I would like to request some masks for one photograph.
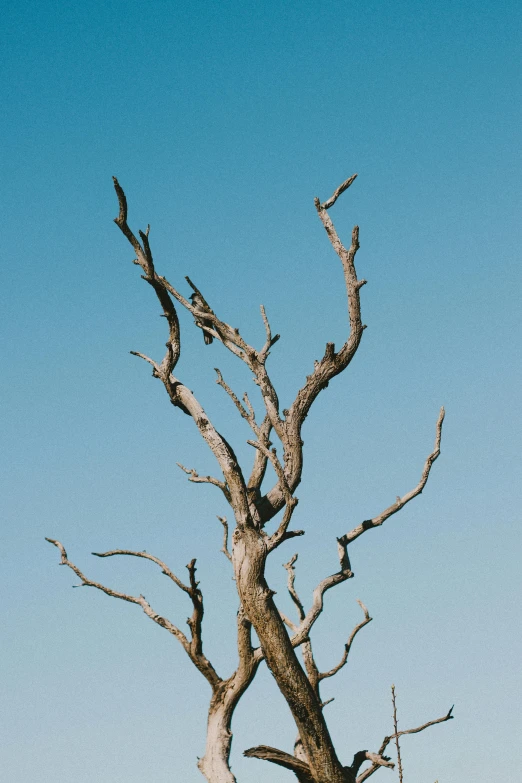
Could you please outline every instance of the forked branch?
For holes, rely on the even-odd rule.
[[[348,303],[349,324],[350,328],[347,340],[337,353],[333,343],[327,343],[323,358],[315,363],[313,373],[307,376],[305,384],[299,391],[290,409],[285,411],[284,432],[284,464],[286,479],[291,491],[294,492],[301,479],[303,463],[301,428],[313,402],[334,377],[345,370],[353,358],[361,341],[364,328],[361,318],[359,289],[365,284],[366,280],[358,280],[355,268],[355,257],[359,247],[359,228],[355,226],[352,233],[352,240],[349,250],[344,247],[327,212],[341,194],[355,181],[356,174],[340,185],[329,199],[322,204],[319,199],[315,199],[316,210],[330,241],[342,264],[345,281]],[[266,521],[272,518],[283,506],[285,502],[282,485],[278,482],[263,499],[260,505],[261,517]]]
[[[344,653],[339,663],[328,671],[320,672],[314,657],[310,638],[306,638],[302,642],[303,657],[308,677],[313,688],[323,707],[332,700],[321,701],[319,686],[322,680],[333,676],[345,666],[353,641],[360,630],[372,620],[365,605],[358,599],[357,601],[364,613],[364,620],[355,626],[351,633],[345,646]],[[287,571],[287,589],[296,607],[299,619],[302,624],[306,617],[304,607],[295,587],[295,564],[299,555],[295,554],[284,566]],[[291,620],[282,615],[284,622],[294,633],[292,639],[293,643],[301,643],[300,633],[301,628],[296,626]]]
[[[282,425],[279,415],[277,395],[265,367],[268,350],[277,340],[279,336],[272,338],[271,334],[261,351],[257,351],[242,338],[239,331],[220,319],[215,313],[200,289],[187,277],[185,278],[197,296],[196,303],[192,304],[163,277],[158,275],[155,271],[148,241],[148,233],[140,232],[141,244],[137,239],[127,224],[127,202],[124,192],[116,178],[113,177],[120,208],[118,217],[114,220],[131,244],[137,256],[136,262],[140,265],[145,273],[144,277],[154,288],[164,308],[164,313],[167,318],[176,318],[178,347],[179,350],[179,326],[171,296],[192,314],[201,327],[204,323],[204,330],[219,341],[246,364],[253,371],[255,379],[261,390],[267,411],[273,426],[282,437]],[[179,357],[179,351],[172,351],[174,362],[171,356],[169,362],[171,372]],[[265,329],[268,322],[264,313]]]
[[[247,440],[247,443],[261,452],[272,463],[281,487],[285,503],[285,512],[277,530],[268,540],[267,545],[267,551],[270,552],[283,542],[289,538],[302,535],[305,531],[288,531],[288,527],[295,509],[298,503],[298,499],[292,493],[288,485],[283,467],[277,455],[276,447],[270,448],[265,444],[260,441]]]
[[[326,591],[354,576],[353,572],[349,568],[345,568],[344,564],[341,559],[341,569],[338,571],[322,580],[313,591],[312,605],[306,615],[301,622],[297,632],[291,639],[293,647],[300,645],[308,636],[313,626],[323,609],[324,601],[324,595]]]
[[[401,736],[418,733],[434,725],[453,719],[453,705],[446,715],[434,720],[429,721],[417,727],[407,730],[401,731],[385,737],[377,753],[378,756],[383,756],[384,752],[391,741]],[[377,771],[379,765],[374,762],[371,766],[357,777],[357,783],[362,783]]]
[[[209,660],[204,656],[202,647],[201,626],[203,615],[203,601],[201,593],[195,580],[195,559],[187,567],[189,571],[190,584],[186,585],[159,559],[145,552],[137,552],[129,550],[114,550],[103,553],[92,553],[98,557],[108,557],[118,555],[126,555],[144,558],[156,563],[169,578],[182,590],[190,596],[194,608],[192,616],[187,622],[191,630],[191,640],[184,633],[168,619],[156,614],[143,595],[133,596],[110,588],[85,576],[81,570],[69,559],[64,546],[59,541],[46,537],[47,541],[57,547],[61,554],[61,564],[71,569],[81,581],[81,586],[93,587],[108,595],[140,606],[146,615],[161,627],[169,631],[181,644],[185,651],[196,667],[207,680],[213,689],[217,688],[222,681]]]
[[[127,203],[125,194],[115,177],[114,182],[119,204],[119,214],[115,221],[132,246],[137,255],[136,262],[145,272],[144,278],[154,289],[171,327],[171,331],[174,336],[167,345],[167,354],[160,365],[143,354],[136,353],[153,366],[153,374],[162,381],[172,403],[192,417],[201,435],[211,449],[219,464],[236,513],[236,518],[239,526],[248,526],[251,522],[247,492],[242,472],[233,451],[227,442],[214,427],[200,404],[191,391],[171,374],[179,356],[179,326],[172,296],[196,317],[203,317],[213,323],[219,331],[217,337],[229,347],[227,341],[233,338],[236,353],[246,355],[246,351],[256,353],[242,339],[236,330],[223,323],[212,314],[198,310],[171,286],[165,278],[159,276],[155,271],[148,239],[148,232],[140,232],[141,244],[128,226],[127,219]],[[206,301],[200,291],[202,301],[206,306]],[[190,285],[197,291],[194,285],[189,281]]]

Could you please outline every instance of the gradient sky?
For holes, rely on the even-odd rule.
[[[161,357],[166,333],[154,297],[133,266],[131,248],[111,221],[118,211],[110,176],[116,174],[127,193],[134,229],[150,223],[157,270],[187,294],[186,274],[202,288],[216,311],[258,346],[264,339],[258,304],[265,304],[274,330],[283,334],[269,361],[285,408],[330,339],[340,345],[347,332],[342,270],[314,211],[313,196],[328,197],[342,180],[357,171],[360,177],[330,213],[346,243],[354,222],[360,225],[359,275],[369,281],[361,293],[365,334],[353,365],[323,393],[304,426],[305,468],[295,520],[307,535],[276,551],[268,577],[288,613],[283,563],[299,548],[297,583],[306,604],[317,581],[337,568],[335,538],[415,486],[432,444],[439,406],[446,406],[442,452],[422,497],[352,546],[353,580],[329,593],[315,637],[320,666],[334,666],[364,601],[375,619],[358,637],[348,666],[322,689],[337,698],[325,711],[341,759],[347,764],[360,748],[376,749],[391,727],[390,684],[396,684],[401,729],[441,716],[455,702],[455,720],[403,741],[405,783],[513,781],[519,777],[520,695],[520,233],[521,15],[516,2],[236,2],[30,1],[3,7],[1,156],[3,209],[2,516],[2,778],[13,783],[131,783],[203,780],[194,763],[203,754],[208,688],[175,641],[134,607],[91,590],[71,590],[77,580],[43,536],[60,538],[79,568],[114,588],[146,596],[156,609],[182,625],[190,607],[150,563],[95,560],[89,553],[119,547],[152,551],[180,574],[194,556],[206,602],[206,652],[224,676],[234,668],[235,591],[215,515],[228,513],[217,489],[188,484],[176,461],[205,473],[217,470],[186,416],[170,407],[163,390],[129,349]],[[251,379],[218,344],[208,348],[182,312],[183,353],[176,373],[196,394],[247,466],[252,458],[247,429],[213,379],[216,365],[239,392],[253,389]],[[272,679],[263,667],[236,714],[232,761],[239,783],[294,780],[290,773],[241,756],[251,744],[272,744],[290,751],[296,729]],[[374,780],[395,780],[395,774],[383,769]]]

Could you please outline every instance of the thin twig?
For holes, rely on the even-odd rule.
[[[352,644],[359,631],[366,625],[372,621],[367,608],[358,598],[357,601],[364,613],[365,619],[355,626],[351,633],[349,638],[345,645],[345,650],[343,656],[338,664],[328,671],[319,673],[319,681],[334,676],[340,669],[344,667],[348,659]]]
[[[393,713],[394,731],[395,741],[397,752],[397,758],[399,779],[400,783],[403,783],[403,770],[400,749],[398,728],[397,715],[396,697],[395,692],[395,687],[393,684],[391,687],[393,709]]]
[[[429,721],[415,728],[398,732],[396,733],[398,737],[406,735],[418,733],[434,725],[453,719],[452,710],[453,712],[453,705],[445,716]],[[356,783],[363,783],[378,770],[379,766],[374,764],[358,776]],[[379,757],[383,755],[386,748],[396,735],[395,734],[384,737],[384,738],[378,752]]]
[[[207,483],[216,486],[221,490],[230,504],[231,500],[230,493],[226,484],[213,476],[202,476],[197,473],[195,469],[186,468],[185,466],[178,462],[177,461],[177,466],[185,473],[189,476],[189,481],[195,483]]]
[[[101,553],[93,552],[91,554],[96,557],[101,558],[116,556],[132,556],[149,560],[157,564],[162,569],[162,573],[166,575],[181,589],[190,595],[190,587],[184,584],[171,570],[165,563],[158,558],[144,551],[136,551],[120,549],[116,549]]]
[[[248,410],[246,409],[231,388],[225,381],[220,370],[218,368],[214,368],[217,375],[216,383],[222,387],[230,397],[240,414],[249,424],[256,435],[259,436],[260,432],[259,428],[256,423],[254,412],[249,400],[245,400]],[[246,393],[243,398],[247,397]]]

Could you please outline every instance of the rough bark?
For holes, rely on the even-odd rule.
[[[236,530],[233,537],[233,559],[237,587],[243,607],[257,634],[267,663],[292,713],[302,741],[314,783],[345,783],[345,775],[332,743],[317,696],[297,658],[296,654],[273,599],[273,593],[269,588],[264,577],[264,569],[267,552],[265,540],[260,532],[251,528],[243,530]]]
[[[206,750],[197,765],[210,783],[236,783],[229,762],[232,737],[231,724],[235,708],[263,659],[267,664],[295,720],[299,732],[293,755],[264,745],[249,749],[245,755],[269,761],[292,770],[301,783],[361,783],[382,766],[393,766],[383,752],[391,738],[387,736],[378,753],[358,751],[351,766],[343,766],[334,747],[323,714],[320,692],[321,680],[335,675],[345,666],[355,634],[372,619],[362,603],[365,618],[352,632],[339,663],[329,670],[321,673],[313,656],[310,633],[323,608],[325,592],[353,576],[347,547],[365,531],[379,526],[424,490],[432,465],[439,455],[444,408],[438,418],[434,451],[427,458],[419,484],[376,517],[368,520],[337,539],[339,570],[319,581],[307,612],[294,589],[293,568],[295,557],[288,563],[289,590],[298,610],[299,623],[294,623],[280,614],[264,575],[267,556],[286,540],[304,532],[288,528],[298,501],[294,494],[301,480],[303,461],[302,426],[315,400],[333,378],[344,371],[355,356],[365,328],[361,318],[360,290],[367,281],[356,278],[355,259],[359,246],[359,227],[353,227],[350,248],[344,248],[328,213],[342,193],[352,185],[357,174],[344,181],[324,203],[315,198],[315,207],[329,240],[342,265],[347,297],[349,331],[339,351],[330,342],[288,409],[280,411],[277,393],[266,367],[267,357],[280,335],[273,336],[264,306],[260,308],[267,339],[259,351],[246,342],[238,330],[219,318],[201,291],[186,277],[187,282],[194,292],[189,300],[157,273],[149,242],[149,227],[137,237],[127,223],[127,200],[118,180],[114,179],[120,210],[115,222],[131,244],[145,280],[155,292],[168,326],[169,334],[164,357],[158,362],[139,352],[131,352],[153,366],[153,376],[162,382],[173,406],[192,418],[196,429],[214,455],[222,477],[202,476],[194,469],[179,465],[193,483],[206,483],[218,487],[234,513],[235,527],[229,552],[227,519],[220,517],[224,530],[223,553],[232,561],[240,605],[237,628],[239,666],[229,679],[221,678],[204,654],[202,638],[203,598],[195,577],[195,559],[188,565],[189,585],[185,585],[163,562],[149,554],[117,549],[97,556],[129,555],[148,559],[159,565],[167,576],[192,600],[193,612],[188,621],[190,637],[169,620],[156,614],[145,598],[126,595],[89,579],[69,560],[62,544],[54,539],[47,539],[61,550],[61,563],[72,569],[85,585],[138,605],[155,622],[169,631],[180,643],[212,689],[208,718]],[[247,394],[240,400],[216,368],[218,382],[251,428],[256,439],[247,441],[256,451],[248,480],[226,438],[216,429],[197,397],[174,373],[181,351],[180,326],[175,302],[187,310],[203,333],[206,346],[219,342],[247,366],[260,390],[264,408],[259,424]],[[262,486],[269,461],[277,474],[274,486],[263,495]],[[283,512],[276,531],[269,535],[263,529],[279,512]],[[414,733],[451,717],[451,712],[445,717],[400,734]],[[282,445],[282,460],[269,439],[274,435]],[[261,647],[251,648],[251,627],[256,631]],[[303,648],[304,667],[300,664],[296,648]],[[360,766],[369,760],[372,767],[359,774]],[[293,633],[286,632],[285,621]]]
[[[237,617],[239,665],[234,674],[215,689],[210,704],[207,723],[207,733],[205,754],[198,762],[198,767],[209,783],[237,783],[231,770],[229,762],[232,740],[232,720],[234,712],[240,699],[252,681],[262,658],[260,651],[256,654],[251,645],[250,623],[246,618],[241,607]]]

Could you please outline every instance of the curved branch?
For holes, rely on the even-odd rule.
[[[144,551],[136,551],[120,549],[116,549],[101,553],[93,552],[91,554],[99,558],[111,557],[120,555],[125,556],[132,556],[149,560],[157,564],[162,569],[162,573],[166,575],[182,590],[188,594],[190,594],[191,588],[183,583],[171,570],[165,563],[158,558]]]
[[[396,502],[383,511],[380,515],[365,521],[348,533],[337,540],[341,547],[347,547],[348,544],[355,540],[367,530],[380,526],[391,516],[395,514],[414,498],[422,492],[427,482],[433,464],[440,454],[440,450],[442,427],[445,415],[445,409],[441,407],[436,426],[436,435],[434,449],[426,460],[420,481],[414,489],[407,493],[402,498],[398,496]]]
[[[244,751],[243,755],[250,758],[255,758],[268,761],[293,771],[298,779],[299,783],[315,783],[311,775],[309,766],[303,761],[285,752],[269,746],[261,745],[253,747]]]
[[[148,232],[140,232],[141,245],[127,224],[127,202],[124,192],[115,177],[114,184],[119,204],[119,214],[115,222],[131,244],[137,255],[136,262],[145,271],[144,279],[154,288],[171,328],[171,339],[167,345],[167,355],[160,365],[145,357],[153,366],[153,374],[163,382],[172,403],[191,416],[219,463],[224,475],[239,526],[245,527],[253,524],[245,482],[234,452],[226,441],[213,426],[202,407],[192,393],[171,374],[179,356],[179,327],[172,297],[196,317],[211,323],[216,331],[215,337],[244,361],[254,372],[256,380],[261,389],[271,424],[281,432],[277,396],[258,353],[244,341],[239,332],[215,316],[203,294],[188,280],[200,300],[210,311],[201,311],[180,294],[167,280],[156,273],[148,240]]]
[[[231,553],[228,548],[228,533],[229,535],[228,522],[226,517],[216,516],[221,523],[223,527],[223,545],[221,551],[227,558],[231,563],[232,559]]]
[[[191,640],[176,626],[169,620],[155,613],[143,595],[137,597],[114,590],[85,576],[79,568],[69,560],[64,546],[59,541],[45,537],[47,541],[57,547],[61,554],[61,565],[65,565],[73,571],[81,581],[81,586],[93,587],[103,592],[107,595],[141,606],[145,614],[157,624],[167,630],[178,640],[193,663],[207,680],[213,689],[217,688],[222,681],[210,662],[203,654],[201,639],[201,622],[203,615],[203,606],[201,594],[197,587],[194,576],[195,570],[195,560],[189,565],[190,587],[185,585],[167,568],[163,562],[144,552],[135,552],[128,550],[115,550],[105,553],[92,553],[99,557],[103,557],[121,554],[143,557],[157,563],[163,570],[179,587],[190,595],[194,608],[194,612],[188,623],[192,633]]]
[[[327,211],[356,178],[355,174],[339,186],[330,199],[321,204],[319,199],[315,199],[316,210],[330,241],[342,264],[347,295],[350,331],[346,342],[336,354],[334,343],[328,343],[323,358],[315,364],[313,373],[307,376],[306,383],[299,391],[290,409],[284,412],[285,416],[283,444],[285,448],[284,458],[287,481],[293,493],[301,479],[303,463],[301,432],[302,426],[311,406],[321,391],[328,386],[330,380],[345,370],[355,355],[361,340],[364,328],[361,318],[360,299],[360,289],[367,281],[358,279],[355,268],[355,257],[359,247],[359,227],[355,226],[352,233],[352,240],[350,248],[346,249],[339,238]],[[265,522],[270,519],[285,505],[281,486],[276,484],[259,503],[260,515]]]
[[[185,473],[189,476],[189,481],[195,483],[207,483],[218,487],[223,493],[230,504],[231,500],[229,491],[225,483],[211,476],[200,476],[194,468],[190,469],[177,462],[177,466]]]
[[[298,615],[301,622],[305,619],[305,612],[304,607],[299,597],[295,588],[295,570],[294,565],[298,558],[298,554],[296,552],[287,563],[283,564],[283,566],[287,571],[287,589],[297,609]]]
[[[313,591],[313,598],[312,605],[308,612],[302,621],[297,632],[291,639],[291,643],[295,647],[301,644],[308,636],[312,627],[316,621],[323,609],[323,598],[325,592],[336,585],[341,583],[354,576],[353,572],[346,566],[342,557],[340,557],[341,570],[327,577],[321,581]]]
[[[335,667],[326,672],[319,673],[318,677],[319,681],[334,676],[346,664],[351,647],[357,633],[366,625],[372,621],[372,620],[366,607],[358,598],[357,601],[364,613],[365,619],[355,626],[345,646],[345,651],[341,660]]]
[[[159,378],[168,378],[173,371],[179,359],[180,353],[180,330],[179,321],[175,307],[169,294],[155,272],[153,259],[148,239],[150,226],[145,233],[139,231],[142,243],[140,243],[128,225],[127,219],[128,215],[126,196],[117,179],[113,176],[113,181],[119,204],[119,215],[114,221],[131,244],[137,255],[136,263],[144,270],[144,278],[154,289],[163,310],[163,315],[167,320],[169,327],[169,339],[166,345],[167,351],[163,360],[157,368]]]

